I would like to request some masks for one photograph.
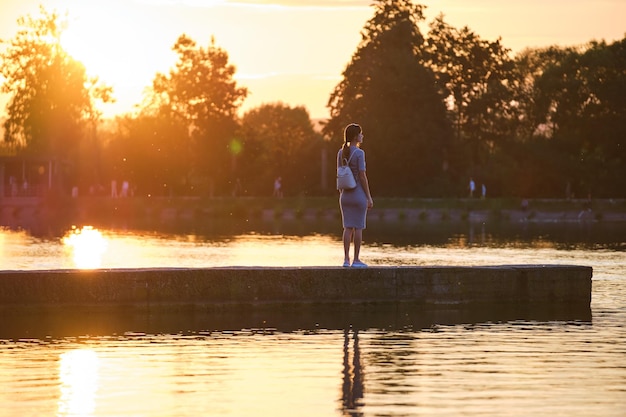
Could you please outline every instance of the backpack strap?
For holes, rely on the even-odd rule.
[[[347,160],[344,157],[342,160],[342,165],[348,165],[351,159],[355,152],[352,152],[350,156]]]

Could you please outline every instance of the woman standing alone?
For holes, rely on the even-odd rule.
[[[365,152],[359,148],[364,138],[361,127],[357,124],[349,124],[344,131],[344,143],[337,156],[337,167],[341,165],[343,160],[347,161],[354,176],[357,184],[355,188],[348,190],[340,190],[339,202],[342,215],[343,231],[344,260],[343,267],[367,268],[366,264],[359,259],[360,249],[362,241],[362,232],[366,227],[366,218],[367,210],[373,207],[373,202],[366,173]],[[354,241],[354,255],[352,264],[350,264],[350,243]]]

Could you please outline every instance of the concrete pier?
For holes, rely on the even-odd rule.
[[[409,302],[421,305],[519,305],[541,303],[559,303],[590,307],[592,268],[583,266],[555,265],[506,265],[479,267],[371,267],[367,269],[324,267],[246,267],[191,269],[122,269],[102,270],[0,271],[0,307],[5,308],[30,305],[47,306],[109,306],[113,305],[143,307],[186,305],[203,306],[326,303],[382,303]]]
[[[427,329],[435,331],[439,325],[464,324],[514,320],[591,322],[590,308],[592,268],[581,266],[547,265],[510,265],[485,267],[372,267],[362,270],[331,267],[274,268],[147,269],[24,271],[0,271],[0,339],[38,338],[139,333],[176,333],[250,330],[262,332],[352,328]]]

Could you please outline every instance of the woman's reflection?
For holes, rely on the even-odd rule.
[[[360,359],[360,352],[359,345],[358,330],[353,330],[353,347],[352,362],[350,362],[350,329],[344,330],[343,383],[343,396],[342,394],[343,415],[348,416],[361,416],[364,414],[358,409],[363,405],[361,401],[363,397],[363,374]]]

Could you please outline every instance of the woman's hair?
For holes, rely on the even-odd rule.
[[[344,140],[342,150],[342,159],[349,158],[350,154],[350,148],[348,144],[356,140],[357,136],[363,131],[360,125],[353,123],[346,126],[344,130]]]

